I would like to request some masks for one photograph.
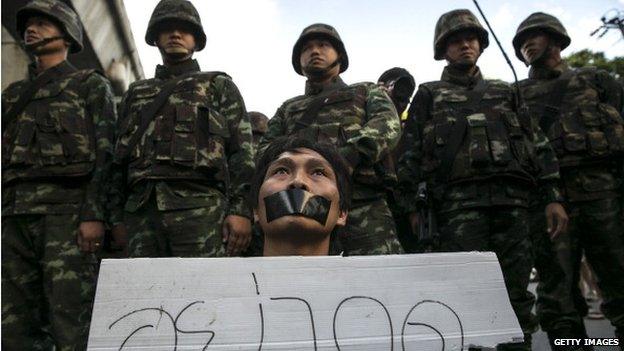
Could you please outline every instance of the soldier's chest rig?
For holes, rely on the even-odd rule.
[[[133,183],[141,179],[194,179],[205,180],[209,177],[224,176],[226,167],[226,141],[229,137],[228,120],[213,107],[213,93],[212,80],[222,72],[200,72],[182,76],[164,83],[152,80],[137,86],[129,93],[126,106],[122,114],[121,132],[116,149],[115,161],[128,163],[128,183]]]
[[[530,129],[512,109],[510,103],[510,93],[508,87],[492,81],[481,80],[473,89],[469,90],[451,83],[442,81],[423,84],[431,91],[433,101],[430,119],[425,122],[423,130],[423,159],[421,165],[424,171],[431,179],[440,184],[479,180],[503,176],[515,178],[522,181],[532,182],[533,148],[529,141]]]
[[[79,177],[89,175],[95,166],[95,138],[92,117],[86,106],[83,83],[93,71],[68,69],[61,73],[52,74],[48,76],[44,73],[34,81],[15,89],[6,92],[7,114],[3,116],[2,158],[3,176],[3,184],[16,179],[29,179],[63,177]]]
[[[546,134],[556,152],[562,168],[582,166],[603,162],[608,159],[621,158],[624,154],[624,122],[618,111],[611,105],[600,102],[597,90],[592,85],[588,79],[589,75],[581,74],[573,70],[565,71],[558,79],[552,82],[529,85],[524,89],[524,95],[529,103],[532,115],[539,117],[539,125]]]
[[[295,134],[308,140],[331,143],[339,147],[344,145],[346,141],[356,133],[366,121],[366,104],[367,90],[365,85],[358,85],[336,90],[329,93],[323,93],[313,98],[304,99],[291,104],[286,111],[287,118],[286,127],[287,135]]]

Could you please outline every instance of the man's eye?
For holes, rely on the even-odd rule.
[[[312,174],[316,176],[326,176],[326,171],[324,169],[320,168],[313,170]]]
[[[284,174],[288,174],[288,170],[284,167],[281,167],[274,169],[272,173],[273,175]]]

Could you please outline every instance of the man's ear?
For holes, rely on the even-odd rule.
[[[344,210],[346,211],[341,210],[338,218],[336,224],[336,226],[343,227],[345,226],[347,221],[348,215],[348,211]]]

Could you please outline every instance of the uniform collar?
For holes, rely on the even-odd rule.
[[[474,87],[479,81],[483,79],[480,70],[478,66],[475,66],[476,68],[475,72],[472,74],[467,73],[467,71],[459,69],[451,65],[447,65],[444,69],[440,80],[467,87]]]
[[[336,76],[331,82],[324,84],[317,83],[306,81],[305,91],[305,95],[317,95],[324,92],[327,93],[346,87],[348,85],[339,77],[341,76]]]
[[[563,60],[554,68],[545,67],[541,67],[531,66],[528,76],[532,79],[554,79],[559,77],[563,73],[571,69],[569,67]]]
[[[195,59],[190,59],[186,61],[172,66],[157,65],[155,72],[155,78],[160,79],[167,79],[179,76],[187,73],[196,72],[200,72],[200,67],[198,63]]]
[[[33,80],[37,78],[40,74],[48,71],[55,75],[59,76],[63,76],[74,72],[78,70],[66,60],[54,66],[49,68],[43,72],[37,72],[36,62],[31,63],[28,67],[29,80]]]

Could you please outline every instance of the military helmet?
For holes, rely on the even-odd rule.
[[[83,49],[83,32],[81,23],[77,14],[67,5],[61,1],[55,0],[33,0],[28,3],[17,11],[16,16],[17,31],[22,39],[26,28],[26,24],[29,18],[36,15],[42,15],[51,19],[58,23],[68,40],[71,44],[69,50],[70,53],[77,53]]]
[[[320,23],[316,23],[309,26],[303,30],[293,48],[292,57],[292,64],[295,70],[298,74],[303,75],[300,60],[302,49],[305,42],[311,39],[320,38],[326,39],[330,41],[339,55],[340,59],[340,73],[346,71],[349,63],[347,53],[344,44],[335,28],[329,25]]]
[[[542,30],[555,37],[560,43],[562,50],[569,46],[571,40],[563,24],[555,17],[549,14],[539,12],[535,12],[527,17],[524,21],[521,22],[512,41],[516,55],[521,61],[525,61],[521,52],[521,47],[524,41],[524,35],[530,31],[537,30]]]
[[[485,30],[476,17],[469,9],[458,9],[443,14],[439,19],[435,27],[434,42],[434,60],[443,60],[446,50],[446,42],[449,36],[460,31],[467,30],[475,31],[479,39],[481,52],[489,45],[488,32]]]
[[[248,113],[252,127],[252,132],[255,134],[265,134],[268,128],[268,117],[262,113],[261,112],[253,111],[248,112]]]
[[[158,39],[159,26],[165,21],[174,20],[181,21],[189,24],[192,28],[196,43],[196,51],[200,51],[205,47],[206,41],[206,36],[201,21],[200,16],[197,10],[191,2],[186,0],[161,0],[156,6],[150,18],[145,38],[148,45],[155,46]]]

